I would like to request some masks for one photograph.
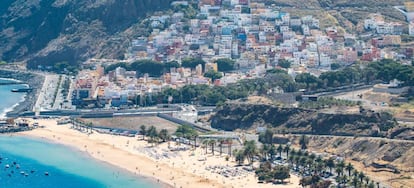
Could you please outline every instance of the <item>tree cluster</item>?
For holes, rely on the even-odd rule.
[[[305,135],[302,135],[299,140],[300,149],[298,150],[291,148],[289,144],[284,146],[280,144],[277,148],[270,140],[273,136],[272,130],[268,130],[259,137],[259,140],[263,143],[262,148],[259,149],[257,154],[261,156],[262,162],[260,167],[255,171],[259,181],[269,182],[274,181],[275,177],[274,170],[281,171],[278,165],[272,164],[276,161],[288,161],[288,171],[293,170],[303,177],[300,181],[300,185],[304,187],[321,188],[328,188],[332,182],[321,179],[323,176],[326,180],[327,177],[335,176],[335,181],[342,187],[352,186],[355,187],[365,187],[374,188],[374,185],[379,186],[379,182],[375,183],[368,178],[364,173],[356,170],[351,163],[345,164],[344,160],[339,160],[332,158],[324,158],[313,153],[306,151],[309,140]]]
[[[176,136],[185,138],[190,139],[194,137],[197,137],[198,135],[197,131],[192,127],[187,125],[182,125],[178,127],[175,133]]]
[[[173,103],[182,103],[180,102],[207,105],[217,105],[222,103],[228,100],[232,100],[244,98],[252,94],[259,95],[264,95],[271,89],[280,87],[286,91],[295,91],[296,89],[295,84],[292,78],[284,71],[283,72],[269,73],[263,78],[250,79],[242,80],[234,84],[230,84],[226,86],[215,86],[211,87],[207,85],[187,85],[181,88],[177,89],[173,89],[171,88],[163,90],[162,92],[154,95],[151,104],[162,103],[167,103],[169,95],[173,97]]]
[[[318,101],[311,101],[301,102],[298,107],[312,109],[316,109],[329,108],[333,106],[353,106],[360,105],[361,102],[359,101],[350,101],[348,100],[336,99],[332,97],[320,97],[316,100]]]
[[[54,64],[52,71],[59,73],[69,73],[76,74],[78,72],[78,68],[76,66],[72,65],[69,63],[65,61],[61,62],[59,62]]]
[[[148,129],[145,125],[141,125],[139,131],[142,136],[142,140],[145,140],[145,137],[149,137],[149,139],[147,141],[150,143],[154,143],[165,142],[170,139],[170,136],[167,130],[165,129],[163,129],[158,132],[156,128],[157,127],[151,126]]]
[[[219,72],[212,70],[208,70],[210,71],[205,72],[204,77],[209,78],[214,82],[216,80],[222,78],[222,74]]]
[[[278,65],[281,67],[286,69],[291,67],[291,62],[287,60],[283,59],[282,59],[278,61]]]
[[[354,66],[346,67],[337,71],[324,72],[318,77],[312,75],[308,73],[298,74],[295,79],[297,84],[299,88],[303,89],[307,89],[309,91],[339,87],[354,84],[361,84],[359,83],[368,84],[372,83],[375,81],[388,82],[394,79],[396,79],[403,82],[403,85],[410,86],[414,86],[414,67],[409,65],[404,65],[398,62],[391,60],[387,59],[369,63],[366,67],[363,67],[358,65]]]
[[[129,64],[128,64],[124,62],[113,64],[106,67],[105,68],[105,72],[107,73],[114,70],[119,67],[121,67],[127,70],[128,71],[136,71],[142,75],[146,73],[148,73],[150,76],[157,77],[161,76],[163,73],[168,72],[170,68],[175,67],[177,68],[180,67],[179,63],[175,61],[163,63],[151,60],[139,60]]]
[[[216,64],[217,62],[218,71],[225,72],[234,70],[235,66],[235,61],[231,59],[226,58],[222,58],[215,61]]]
[[[186,58],[182,60],[181,65],[183,67],[190,68],[194,68],[192,69],[196,68],[197,65],[201,64],[203,68],[203,70],[204,70],[206,62],[200,58]]]
[[[210,150],[213,155],[214,155],[215,147],[217,144],[219,147],[220,155],[224,154],[223,153],[223,149],[226,144],[227,146],[228,156],[226,156],[226,160],[228,160],[229,157],[232,156],[232,147],[233,141],[231,138],[227,138],[225,139],[207,139],[203,140],[202,144],[205,149],[205,155],[206,153],[207,155],[209,146],[212,148]]]
[[[273,167],[272,166],[270,162],[264,162],[266,163],[262,163],[259,168],[255,171],[256,175],[257,176],[259,181],[271,182],[274,181],[277,183],[283,183],[285,179],[291,178],[290,177],[290,171],[288,167],[284,166],[280,166],[280,165]]]
[[[250,140],[252,141],[245,141],[244,144],[243,148],[239,150],[236,150],[234,151],[235,157],[236,160],[239,165],[243,165],[245,160],[246,159],[247,159],[249,164],[252,165],[254,161],[255,155],[256,157],[258,153],[258,149],[254,140]]]

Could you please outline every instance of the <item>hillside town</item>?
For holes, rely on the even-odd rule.
[[[271,0],[171,0],[157,0],[87,1],[71,1],[41,2],[42,11],[37,12],[29,6],[7,5],[10,14],[30,8],[34,25],[38,13],[56,16],[50,24],[46,18],[43,25],[52,25],[62,14],[65,31],[37,53],[45,55],[47,50],[53,50],[52,55],[39,57],[23,62],[0,62],[0,94],[6,102],[0,115],[0,161],[4,166],[0,179],[0,187],[42,187],[72,181],[67,187],[90,187],[85,180],[96,182],[97,187],[232,187],[278,187],[291,188],[306,187],[325,188],[332,187],[371,188],[414,187],[414,147],[414,2],[386,2],[387,12],[377,8],[382,2],[333,1],[329,0],[283,2]],[[41,162],[35,166],[16,156],[33,157],[33,161]],[[0,39],[5,34],[13,35],[9,28],[4,30],[0,28]],[[16,51],[20,54],[33,47],[28,45]],[[54,51],[58,46],[64,48],[64,55]],[[77,177],[63,176],[53,168]],[[335,14],[341,12],[340,16],[348,14],[346,22]],[[80,161],[68,159],[73,153]],[[140,184],[143,176],[149,184]],[[63,40],[73,46],[63,45]],[[99,169],[102,162],[106,169]],[[84,45],[94,49],[90,52]],[[3,23],[10,21],[0,18]],[[92,164],[95,159],[99,164]]]
[[[414,23],[411,17],[407,17],[408,23],[403,23],[386,21],[380,13],[371,15],[364,20],[364,33],[359,35],[347,33],[343,28],[335,26],[321,28],[320,20],[310,15],[301,16],[281,11],[277,5],[267,6],[263,3],[251,2],[244,0],[203,0],[198,3],[198,7],[193,7],[186,1],[176,1],[171,4],[175,9],[173,13],[150,17],[145,20],[152,31],[147,38],[143,36],[133,39],[126,55],[126,62],[132,62],[150,60],[163,63],[170,62],[180,64],[187,59],[198,60],[203,62],[194,67],[171,67],[159,77],[128,70],[123,67],[118,67],[110,71],[105,71],[104,66],[121,62],[116,60],[91,59],[86,64],[95,68],[81,71],[76,78],[72,104],[78,105],[89,99],[97,100],[112,107],[118,107],[128,105],[128,101],[138,100],[136,96],[148,95],[159,92],[166,88],[178,88],[188,85],[194,85],[203,84],[224,86],[245,79],[263,77],[268,69],[281,68],[287,71],[292,78],[301,73],[309,73],[318,77],[321,73],[341,67],[349,66],[356,62],[369,62],[385,59],[397,60],[405,64],[411,64],[414,50],[413,46],[403,44],[402,36],[414,36]],[[218,69],[217,60],[230,60],[235,70],[223,71]],[[220,74],[219,78],[205,77],[205,73],[211,71]],[[412,3],[406,3],[407,10],[412,7]],[[134,103],[143,105],[143,101]]]

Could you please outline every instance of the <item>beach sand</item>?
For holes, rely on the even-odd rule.
[[[55,120],[45,120],[30,120],[36,122],[45,127],[26,132],[16,133],[21,135],[39,138],[69,146],[87,153],[94,158],[127,170],[137,175],[152,178],[157,181],[170,185],[172,187],[227,187],[248,188],[252,187],[298,188],[299,178],[293,175],[288,179],[284,185],[262,184],[257,183],[257,179],[253,172],[249,172],[239,167],[235,167],[236,164],[233,157],[228,161],[225,160],[225,155],[220,156],[218,151],[214,157],[210,152],[206,156],[204,148],[197,148],[196,150],[176,151],[170,151],[169,147],[174,148],[190,147],[183,145],[178,145],[174,142],[160,144],[153,147],[151,144],[141,140],[141,136],[135,137],[126,137],[95,133],[89,135],[70,128],[72,125],[57,125]],[[226,171],[238,175],[226,177],[216,172]]]

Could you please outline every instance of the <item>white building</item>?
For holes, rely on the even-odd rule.
[[[302,28],[303,35],[310,36],[311,35],[310,31],[309,26],[306,25],[302,25],[301,29]]]
[[[409,23],[409,34],[410,36],[414,36],[414,21],[413,21]]]
[[[376,26],[376,32],[379,34],[393,34],[394,32],[394,25],[389,23],[378,23]]]

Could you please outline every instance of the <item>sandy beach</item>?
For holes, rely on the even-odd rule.
[[[30,120],[36,122],[45,127],[29,131],[16,134],[21,135],[39,138],[69,146],[84,152],[97,159],[129,171],[140,176],[149,177],[155,180],[173,187],[235,187],[239,188],[244,187],[248,188],[253,187],[298,188],[299,178],[291,174],[291,178],[286,180],[287,183],[283,185],[263,184],[259,184],[253,172],[248,171],[241,167],[235,167],[236,164],[233,157],[228,161],[225,160],[225,155],[219,156],[218,151],[214,157],[211,153],[205,154],[204,148],[198,148],[194,150],[189,149],[184,151],[171,151],[172,148],[178,149],[190,146],[178,145],[174,142],[166,143],[154,146],[146,142],[141,140],[141,136],[133,137],[126,137],[95,133],[89,135],[70,128],[72,125],[57,125],[56,120],[40,120]]]

